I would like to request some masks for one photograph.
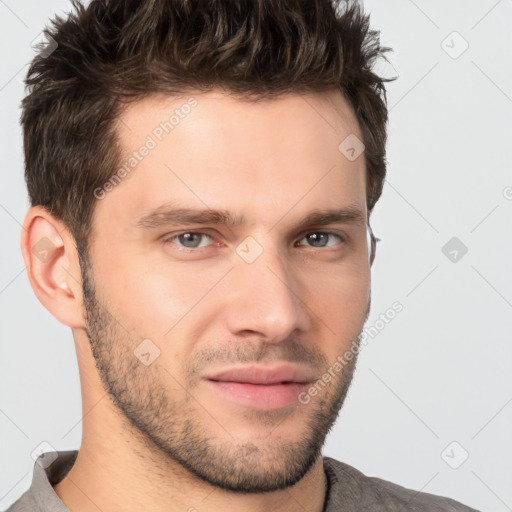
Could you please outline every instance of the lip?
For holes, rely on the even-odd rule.
[[[242,406],[262,410],[276,410],[296,403],[301,392],[305,391],[313,380],[311,372],[293,365],[280,363],[272,366],[262,366],[256,365],[235,367],[218,371],[205,377],[205,383],[216,395]]]
[[[239,366],[221,370],[206,376],[206,379],[223,382],[234,382],[265,385],[284,383],[299,383],[304,384],[312,381],[313,377],[311,373],[304,369],[287,363],[280,363],[275,365],[261,365]]]

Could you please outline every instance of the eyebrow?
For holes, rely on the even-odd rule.
[[[235,215],[227,210],[221,209],[168,208],[164,206],[155,210],[140,218],[136,223],[137,227],[147,230],[154,229],[164,225],[173,224],[187,225],[188,224],[197,224],[202,225],[206,224],[223,225],[230,227],[245,226],[247,223],[246,217],[239,215]],[[366,213],[356,206],[350,206],[345,208],[331,209],[318,209],[314,210],[300,220],[296,226],[297,229],[307,228],[314,225],[319,226],[336,223],[355,224],[366,225]]]

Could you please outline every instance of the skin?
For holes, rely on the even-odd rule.
[[[327,491],[320,450],[335,419],[351,382],[356,356],[304,406],[297,402],[277,410],[251,409],[210,390],[203,378],[207,372],[235,365],[287,361],[307,370],[315,382],[357,341],[370,310],[370,270],[365,223],[339,222],[297,230],[298,221],[316,209],[357,207],[367,217],[364,155],[351,162],[337,148],[350,133],[362,138],[355,114],[339,92],[286,96],[257,103],[244,102],[219,91],[196,94],[197,106],[117,185],[96,202],[86,275],[82,276],[74,240],[64,224],[40,207],[31,207],[25,219],[21,245],[32,287],[42,303],[58,320],[72,328],[80,372],[83,414],[83,433],[78,458],[67,476],[53,488],[70,510],[114,512],[239,509],[246,511],[322,511]],[[128,105],[117,125],[124,157],[139,149],[151,132],[191,97],[151,96]],[[146,230],[137,225],[140,219],[163,204],[183,207],[225,209],[248,220],[244,226],[167,224]],[[161,353],[149,366],[142,364],[133,351],[147,338]],[[250,236],[263,248],[259,257],[249,264],[235,250]],[[35,257],[30,249],[44,236],[55,246],[44,262]],[[194,240],[200,248],[175,235],[193,231],[211,235]],[[332,231],[345,237],[344,241],[333,234],[317,246],[310,235]]]

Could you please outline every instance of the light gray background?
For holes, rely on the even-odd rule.
[[[373,214],[373,230],[381,239],[373,270],[371,326],[398,299],[404,308],[362,351],[352,390],[323,452],[368,473],[418,490],[452,497],[480,510],[501,512],[512,509],[512,342],[512,225],[512,173],[511,168],[512,94],[511,47],[512,1],[366,0],[373,26],[381,31],[382,42],[395,50],[389,57],[394,68],[381,67],[387,76],[398,73],[399,79],[388,86],[390,117],[388,154],[389,172],[384,193]],[[30,288],[19,248],[20,225],[28,205],[23,173],[19,104],[23,95],[22,78],[32,54],[31,43],[50,17],[69,8],[68,1],[0,0],[0,53],[1,157],[0,221],[1,225],[0,306],[1,317],[0,396],[0,509],[6,509],[30,485],[33,463],[31,452],[43,441],[60,450],[79,448],[81,436],[81,406],[78,371],[71,331],[57,322],[38,301]],[[468,253],[453,263],[441,250],[454,235],[468,247]],[[470,457],[457,469],[451,469],[462,461],[466,451]],[[464,39],[470,46],[456,58],[465,46]]]

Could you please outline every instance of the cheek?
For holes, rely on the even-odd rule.
[[[314,276],[310,275],[305,283],[315,283],[315,286],[305,285],[307,290],[304,301],[305,303],[329,329],[330,334],[334,333],[338,339],[349,340],[358,335],[363,326],[370,296],[370,272],[366,266],[360,265],[347,269],[342,267],[338,273],[335,266],[330,272],[319,273]]]
[[[120,321],[126,322],[126,327],[132,327],[136,334],[158,339],[171,338],[197,320],[196,314],[202,311],[208,302],[205,297],[219,279],[216,271],[180,268],[167,264],[154,263],[149,265],[144,260],[140,260],[140,264],[125,265],[109,276],[103,288],[117,309]]]

